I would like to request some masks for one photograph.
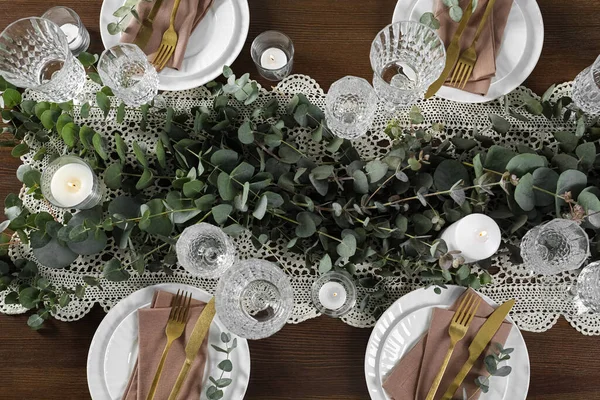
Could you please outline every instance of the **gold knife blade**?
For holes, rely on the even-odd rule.
[[[153,32],[153,23],[156,16],[162,4],[163,0],[156,0],[150,12],[146,18],[142,21],[140,29],[137,34],[134,43],[143,51],[147,44]]]
[[[469,359],[465,363],[442,398],[442,400],[450,400],[464,380],[476,361],[492,339],[501,326],[509,312],[515,304],[515,300],[511,299],[498,307],[481,327],[469,347]]]
[[[460,40],[471,16],[473,11],[473,2],[469,1],[458,28],[453,37],[446,53],[446,62],[445,67],[439,78],[429,87],[425,95],[425,98],[430,98],[440,89],[452,71],[459,57],[460,51]]]
[[[215,298],[213,297],[206,305],[196,323],[185,349],[186,359],[179,374],[175,384],[169,396],[168,400],[176,400],[182,386],[186,379],[192,364],[197,355],[200,348],[209,330],[212,321],[216,312],[215,307]]]

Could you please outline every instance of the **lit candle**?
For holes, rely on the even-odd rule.
[[[501,241],[501,233],[500,229],[494,220],[488,216],[476,213],[467,216],[463,218],[451,225],[442,233],[441,237],[446,243],[449,250],[459,250],[461,253],[457,255],[463,257],[467,263],[470,263],[489,258],[498,251]]]
[[[262,53],[260,61],[261,66],[266,69],[271,70],[275,70],[280,69],[286,66],[288,62],[288,58],[285,52],[277,47],[272,47],[267,49]]]
[[[60,26],[60,28],[64,33],[67,38],[69,45],[70,50],[76,50],[80,47],[83,42],[83,38],[80,34],[79,27],[71,23],[67,23]]]
[[[319,291],[319,300],[324,307],[330,310],[337,310],[341,308],[346,301],[347,293],[343,285],[337,282],[331,281],[324,284]]]
[[[74,207],[84,202],[92,193],[94,189],[94,175],[89,166],[77,163],[73,163],[64,165],[57,170],[51,178],[50,189],[51,194],[56,204],[61,207],[68,208]]]

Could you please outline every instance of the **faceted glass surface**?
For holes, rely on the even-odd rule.
[[[574,103],[581,109],[590,114],[600,114],[600,55],[594,63],[594,64],[582,71],[576,78],[573,84],[573,90],[572,95]]]

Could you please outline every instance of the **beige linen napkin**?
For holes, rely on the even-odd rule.
[[[496,73],[496,57],[500,49],[509,14],[514,0],[496,0],[492,13],[488,19],[475,48],[478,56],[472,75],[464,90],[476,94],[487,95],[491,82]],[[447,48],[458,27],[459,23],[453,21],[449,15],[448,8],[444,5],[442,0],[436,0],[434,13],[440,22],[439,34]],[[460,41],[461,52],[468,48],[471,44],[488,3],[488,0],[479,0],[477,7],[470,19]],[[460,0],[460,5],[463,11],[470,0]]]
[[[181,0],[175,21],[175,29],[178,35],[178,40],[174,55],[167,65],[169,68],[180,69],[183,61],[189,38],[192,32],[205,15],[214,0]],[[163,33],[169,28],[171,12],[172,12],[175,0],[164,0],[154,20],[152,34],[146,46],[143,50],[151,60],[153,55],[158,49],[162,40]],[[137,20],[133,18],[121,37],[121,42],[126,43],[133,43],[141,26]],[[149,2],[141,0],[138,4],[137,9],[141,22],[149,14],[156,0]]]
[[[383,387],[394,400],[421,400],[425,399],[433,381],[439,370],[450,344],[448,329],[455,311],[465,294],[473,291],[469,288],[448,310],[436,308],[434,309],[428,334],[421,339],[393,369],[383,383]],[[473,320],[465,337],[457,344],[436,395],[435,399],[441,398],[469,357],[468,348],[479,330],[486,320],[493,312],[494,308],[482,300],[476,316]],[[487,375],[483,360],[490,350],[490,345],[487,350],[481,355],[462,384],[454,398],[462,399],[462,387],[466,388],[469,399],[479,399],[480,392],[471,397],[478,390],[474,382],[479,375]],[[512,324],[505,321],[490,343],[497,343],[504,344],[512,328]]]
[[[174,294],[163,291],[157,291],[154,296],[151,307],[138,310],[139,344],[138,361],[131,376],[122,400],[146,400],[150,388],[166,342],[165,329],[171,309],[170,305]],[[155,400],[166,400],[171,392],[185,359],[185,347],[193,330],[195,324],[206,304],[192,299],[190,314],[184,333],[179,339],[175,340],[167,356],[155,396]],[[207,355],[208,334],[197,356],[193,363],[186,381],[183,386],[178,399],[184,399],[197,400],[200,396],[202,388],[201,386]]]

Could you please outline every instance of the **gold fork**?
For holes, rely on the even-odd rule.
[[[490,0],[478,27],[473,41],[470,47],[465,50],[461,55],[450,80],[450,85],[454,86],[461,89],[464,89],[473,71],[477,58],[477,54],[475,48],[477,42],[485,26],[486,22],[492,11],[494,6],[495,0]]]
[[[175,0],[172,12],[170,18],[170,27],[164,32],[161,43],[153,59],[152,63],[158,71],[161,71],[165,66],[173,54],[178,40],[178,36],[174,26],[175,20],[181,0]]]
[[[438,373],[427,395],[426,400],[433,400],[440,384],[455,347],[458,342],[464,338],[480,304],[481,298],[474,293],[468,293],[463,299],[454,315],[449,328],[449,334],[451,341],[450,346]]]
[[[191,294],[184,292],[180,292],[179,289],[171,304],[171,309],[167,325],[165,329],[165,333],[167,337],[167,343],[164,349],[159,363],[148,395],[147,400],[151,400],[154,398],[157,387],[167,355],[173,342],[183,334],[189,315],[191,303]]]

